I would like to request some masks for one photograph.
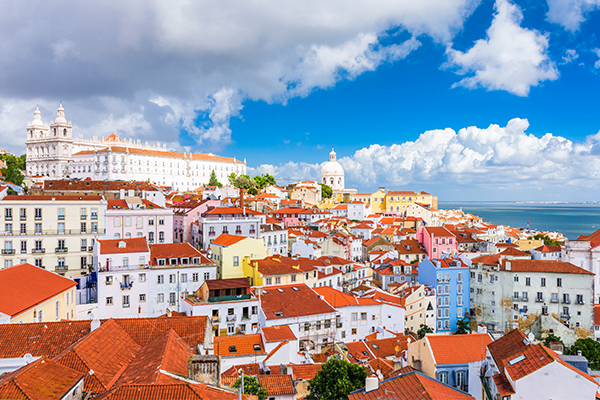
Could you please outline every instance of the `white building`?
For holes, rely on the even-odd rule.
[[[288,231],[281,225],[273,223],[260,224],[260,238],[262,238],[268,254],[275,255],[277,254],[287,256],[288,252]]]
[[[230,279],[209,280],[204,282],[196,292],[186,295],[183,304],[183,311],[189,316],[208,315],[212,323],[215,336],[231,335],[257,332],[259,303],[258,299],[250,290],[250,285],[247,278],[234,278]]]
[[[327,185],[331,187],[333,191],[343,191],[345,187],[345,175],[344,170],[340,163],[337,161],[335,152],[332,148],[330,155],[330,160],[324,164],[321,175],[322,179],[322,183]]]
[[[106,224],[107,228],[106,237],[110,239],[145,237],[150,244],[159,243],[173,243],[173,219],[174,213],[173,209],[161,207],[147,200],[136,197],[126,197],[123,199],[107,199]]]
[[[0,227],[0,233],[3,237],[2,244],[2,261],[0,268],[23,263],[28,263],[73,278],[88,275],[94,241],[105,236],[105,224],[106,201],[99,196],[8,196],[0,201],[3,223]]]
[[[87,140],[80,137],[75,140],[72,136],[72,124],[66,120],[64,110],[61,103],[56,120],[48,126],[43,124],[40,110],[36,109],[33,122],[27,125],[27,174],[32,175],[43,175],[53,178],[91,178],[97,180],[149,181],[162,186],[169,186],[177,190],[191,190],[208,183],[212,170],[216,173],[218,179],[226,181],[227,176],[232,173],[246,174],[246,163],[232,158],[217,156],[211,153],[182,153],[168,152],[166,146],[154,146],[131,140],[125,141],[113,134],[101,140],[96,139]]]
[[[554,246],[545,245],[532,249],[531,252],[532,259],[537,260],[561,260],[561,256],[562,250],[561,246]]]
[[[186,292],[195,292],[204,281],[216,278],[216,266],[198,251],[186,243],[158,244],[148,246],[145,237],[116,240],[99,240],[94,247],[94,264],[98,270],[97,298],[99,318],[120,317],[155,317],[165,314],[167,310],[183,312],[183,299]]]
[[[198,231],[192,234],[196,236],[193,240],[201,250],[208,250],[210,247],[210,243],[221,234],[228,234],[253,238],[260,238],[260,225],[266,224],[266,215],[246,208],[234,207],[216,207],[205,212],[197,219],[198,223],[191,228]]]

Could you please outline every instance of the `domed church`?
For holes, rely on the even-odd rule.
[[[331,187],[334,192],[340,192],[344,191],[345,184],[344,179],[345,175],[344,170],[340,163],[336,159],[336,153],[332,148],[329,161],[325,163],[322,169],[322,183],[327,185]]]

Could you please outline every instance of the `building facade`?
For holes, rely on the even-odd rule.
[[[49,125],[44,125],[39,108],[35,110],[34,119],[27,127],[27,174],[32,175],[43,175],[53,178],[90,178],[100,180],[149,181],[158,185],[169,186],[176,190],[192,190],[209,182],[212,171],[216,173],[218,179],[225,180],[230,173],[246,174],[246,163],[232,158],[217,156],[211,153],[177,153],[167,151],[166,146],[143,144],[139,141],[121,139],[113,134],[103,139],[86,140],[81,137],[74,139],[72,135],[72,124],[66,120],[64,109],[61,104],[54,122]]]
[[[91,263],[92,249],[95,241],[104,237],[106,230],[104,225],[107,202],[98,196],[6,196],[0,203],[3,218],[2,233],[4,237],[2,247],[2,263],[0,267],[6,267],[22,263],[28,263],[70,277],[78,277],[88,274]]]

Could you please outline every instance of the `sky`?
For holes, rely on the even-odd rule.
[[[115,133],[122,137],[165,143],[172,150],[207,152],[246,160],[249,174],[272,174],[281,183],[320,178],[320,170],[333,147],[346,173],[346,186],[364,192],[382,187],[397,190],[424,190],[438,196],[441,201],[592,201],[600,199],[600,63],[600,0],[424,0],[314,1],[290,2],[259,0],[254,1],[202,2],[145,0],[89,2],[0,2],[0,148],[24,154],[26,127],[38,105],[45,124],[54,119],[61,101],[75,136],[102,137]]]

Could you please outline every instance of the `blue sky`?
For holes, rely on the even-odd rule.
[[[342,1],[309,1],[293,4],[270,2],[193,3],[137,0],[123,4],[117,0],[98,4],[68,2],[0,5],[0,38],[3,44],[0,108],[3,148],[23,152],[25,127],[38,104],[45,122],[54,117],[59,100],[63,102],[75,133],[88,137],[111,134],[167,143],[170,148],[246,158],[251,173],[273,173],[281,183],[319,178],[321,166],[333,146],[346,172],[347,186],[363,191],[378,188],[426,190],[445,200],[596,200],[600,190],[593,184],[600,174],[600,98],[600,0],[497,1],[460,0],[384,1],[354,2],[352,8]],[[32,18],[32,10],[43,18]]]

